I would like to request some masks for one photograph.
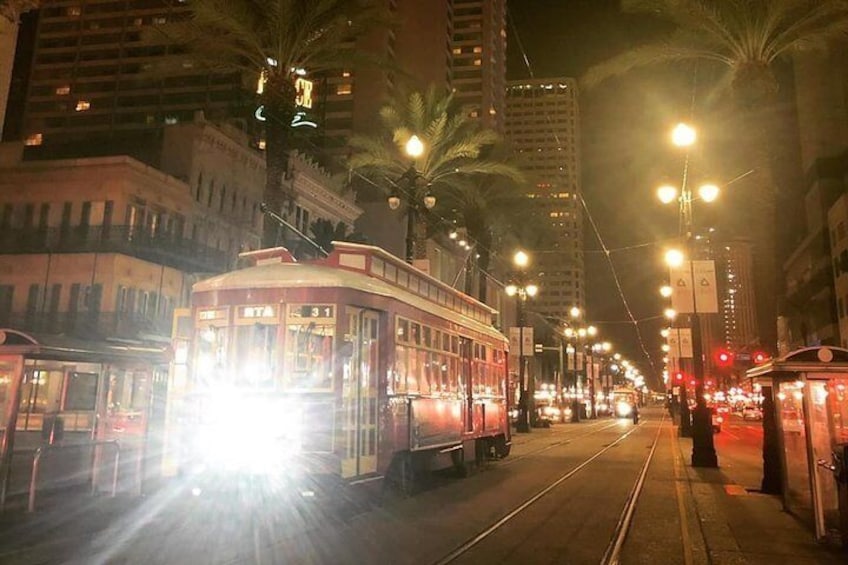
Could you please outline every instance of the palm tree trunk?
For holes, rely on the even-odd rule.
[[[294,112],[295,89],[291,79],[287,74],[276,73],[270,75],[263,98],[265,122],[265,141],[266,181],[263,199],[268,208],[286,218],[290,210],[284,210],[284,205],[292,206],[295,196],[283,188],[283,178],[288,168],[288,152],[289,130]],[[272,247],[282,244],[283,228],[272,221],[263,222],[263,247]]]
[[[741,204],[734,209],[740,234],[750,234],[753,244],[753,273],[758,332],[761,346],[776,353],[777,343],[777,301],[778,291],[783,285],[777,257],[777,188],[774,173],[774,139],[769,126],[772,120],[771,110],[774,106],[769,99],[756,106],[747,108],[743,122],[746,134],[745,152],[754,171],[749,182],[735,189],[742,192],[736,200]]]

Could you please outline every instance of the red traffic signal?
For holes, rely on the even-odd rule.
[[[728,367],[734,364],[734,357],[733,353],[727,350],[722,349],[717,352],[715,356],[716,361],[719,366],[724,367]]]
[[[754,364],[761,364],[767,361],[769,357],[766,353],[761,351],[753,352],[751,359]]]
[[[683,373],[678,371],[679,372],[676,372],[674,376],[674,380],[677,382],[682,382],[684,378],[684,377]]]

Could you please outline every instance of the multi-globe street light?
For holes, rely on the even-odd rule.
[[[584,377],[588,379],[588,367],[585,354],[587,346],[586,340],[597,335],[597,327],[591,326],[578,328],[568,327],[564,330],[564,335],[575,354],[579,353],[581,359],[584,365]],[[579,422],[582,402],[582,390],[579,371],[575,359],[574,382],[574,394],[572,404],[572,422]],[[594,405],[594,399],[591,399],[592,404]],[[593,412],[592,417],[595,417]]]
[[[529,257],[526,252],[519,250],[513,255],[513,282],[504,287],[507,295],[516,299],[516,323],[519,329],[519,384],[520,388],[519,407],[519,417],[516,428],[518,432],[529,432],[531,427],[531,411],[532,395],[535,388],[532,374],[526,373],[526,361],[525,357],[527,353],[533,354],[532,347],[530,352],[524,352],[524,335],[525,315],[524,304],[528,298],[534,297],[538,292],[538,286],[526,280],[526,268],[529,264]]]
[[[692,435],[693,439],[692,466],[713,467],[718,466],[714,444],[710,411],[704,396],[704,364],[700,322],[695,289],[693,230],[693,204],[695,197],[688,181],[689,165],[689,155],[688,150],[685,157],[683,176],[679,194],[673,187],[667,185],[659,188],[657,194],[661,201],[667,204],[677,200],[679,207],[679,229],[685,237],[686,252],[670,249],[666,254],[666,263],[673,268],[678,268],[688,262],[691,292],[692,312],[688,315],[692,334],[693,375],[695,382],[696,405],[692,421]],[[687,148],[694,144],[697,136],[693,127],[680,123],[672,130],[672,142],[679,147]],[[712,202],[719,196],[719,188],[713,184],[704,184],[698,188],[698,199],[705,202]],[[681,391],[685,391],[685,380],[681,385]],[[681,406],[681,421],[683,417],[683,406]],[[684,393],[681,405],[685,398]]]
[[[407,227],[405,245],[405,258],[407,263],[412,263],[415,255],[415,233],[417,226],[418,216],[421,206],[428,210],[434,208],[437,198],[428,191],[422,196],[418,194],[418,181],[421,177],[416,167],[416,160],[424,154],[425,148],[423,141],[416,135],[412,135],[405,144],[405,154],[412,159],[410,166],[400,179],[400,183],[404,185],[406,192],[400,192],[396,186],[386,201],[391,210],[397,210],[401,206],[403,194],[406,198],[406,209]]]

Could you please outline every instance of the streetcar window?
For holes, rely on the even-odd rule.
[[[409,348],[407,358],[406,383],[406,389],[408,393],[415,393],[419,392],[419,373],[421,369],[421,365],[419,361],[419,350],[413,348]]]
[[[420,283],[419,290],[421,295],[426,297],[428,295],[429,291],[429,286],[431,286],[427,282],[422,280]]]
[[[385,267],[385,278],[391,282],[395,283],[397,274],[397,267],[393,265],[387,264]]]
[[[418,292],[420,282],[419,278],[414,276],[410,276],[409,285],[410,290],[413,292]]]
[[[411,342],[415,345],[421,345],[421,326],[416,323],[411,323]]]
[[[456,355],[460,354],[459,353],[459,340],[458,336],[451,336],[451,352]]]
[[[196,377],[205,384],[220,383],[226,379],[225,368],[225,361],[228,333],[227,328],[221,328],[213,326],[208,326],[199,330],[197,342]]]
[[[382,277],[384,274],[384,261],[377,258],[373,258],[371,266],[371,272],[376,275]]]
[[[286,388],[312,390],[327,390],[332,388],[332,373],[334,328],[332,324],[313,322],[306,324],[288,324],[286,338],[286,370],[284,374]]]
[[[424,326],[423,329],[423,345],[429,349],[432,345],[432,331],[430,327]]]
[[[406,319],[398,318],[397,333],[397,342],[407,342],[409,339],[409,323]]]
[[[273,386],[274,376],[276,372],[277,346],[277,325],[257,324],[239,326],[235,328],[235,351],[233,367],[238,383],[254,387],[263,386]]]
[[[73,411],[86,411],[95,409],[98,375],[94,373],[69,372],[66,386],[67,390],[65,395],[64,410]]]
[[[397,345],[395,349],[395,363],[394,370],[391,376],[392,378],[392,389],[394,393],[402,393],[406,392],[406,388],[407,360],[409,348],[402,345]]]
[[[442,336],[441,348],[443,351],[450,352],[450,335],[445,333]]]
[[[409,283],[409,275],[406,271],[402,270],[398,272],[398,285],[405,287],[408,287]]]

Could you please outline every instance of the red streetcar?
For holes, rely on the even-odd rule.
[[[200,281],[192,289],[193,334],[184,421],[184,445],[190,444],[186,464],[198,463],[216,470],[250,467],[250,471],[272,471],[300,477],[329,477],[351,483],[386,477],[406,488],[414,483],[416,474],[453,466],[462,471],[488,457],[506,457],[510,450],[507,389],[507,339],[490,324],[496,311],[373,246],[339,242],[328,258],[297,263],[284,248],[271,249],[242,254],[255,265]]]

